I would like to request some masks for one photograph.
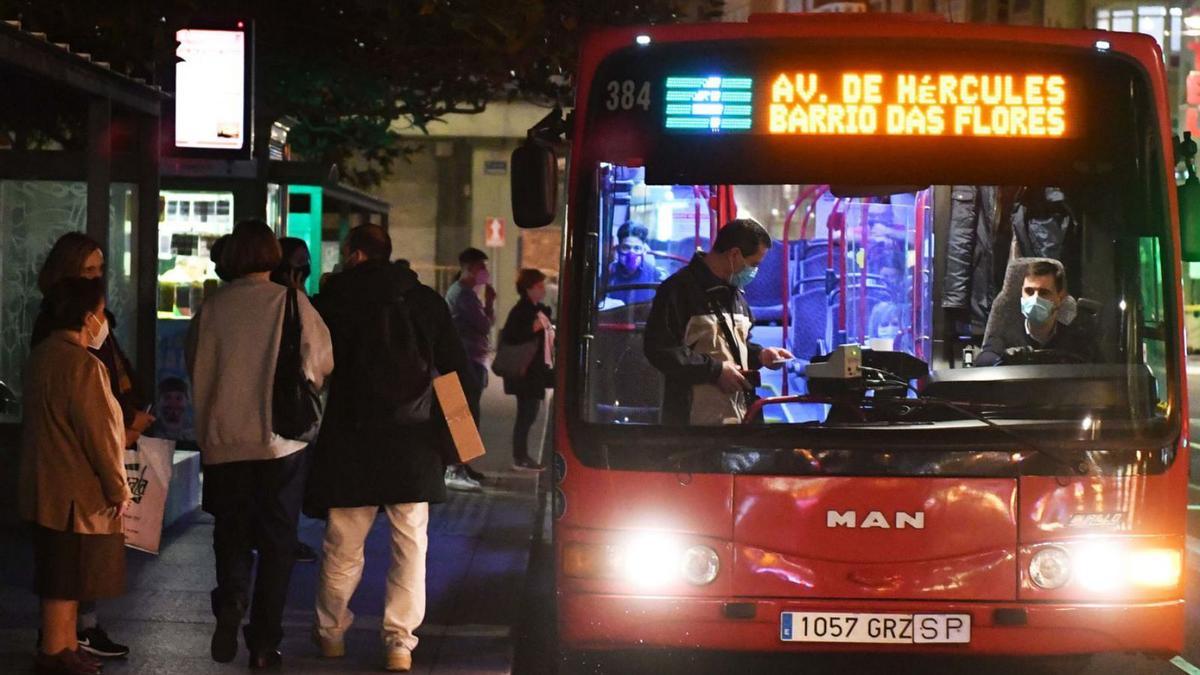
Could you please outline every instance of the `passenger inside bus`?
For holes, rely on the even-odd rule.
[[[903,350],[903,346],[897,346],[902,334],[902,326],[899,306],[890,301],[882,301],[873,307],[868,321],[869,347],[876,350],[891,351],[899,348]]]
[[[1005,286],[993,304],[981,352],[975,362],[977,366],[1011,365],[1034,363],[1090,363],[1096,360],[1095,326],[1090,313],[1079,309],[1079,304],[1068,292],[1063,264],[1051,258],[1020,258],[1010,264]]]
[[[743,421],[756,391],[749,374],[762,368],[778,370],[793,356],[784,348],[760,346],[751,340],[752,316],[743,289],[755,280],[759,266],[773,244],[765,227],[751,219],[736,219],[724,225],[708,254],[696,254],[691,263],[665,280],[656,296],[645,328],[644,353],[652,365],[661,372],[666,382],[663,404],[663,422],[669,424],[735,424]]]
[[[607,299],[627,304],[652,302],[657,286],[667,277],[667,273],[653,262],[654,257],[648,245],[649,233],[646,227],[633,221],[628,221],[621,225],[616,234],[615,260],[609,265]]]

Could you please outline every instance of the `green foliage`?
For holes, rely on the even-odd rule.
[[[220,16],[254,19],[259,96],[256,112],[257,138],[264,138],[271,122],[286,114],[299,120],[290,138],[294,151],[304,159],[337,162],[348,180],[362,186],[374,185],[391,172],[406,149],[391,125],[396,118],[409,118],[420,130],[451,113],[481,113],[489,101],[522,98],[548,104],[569,103],[579,40],[583,32],[596,26],[680,21],[679,0],[258,0],[253,3],[234,0],[109,0],[102,3],[71,0],[0,0],[0,19],[21,18],[26,29],[46,32],[54,42],[69,42],[74,51],[88,51],[132,75],[159,82],[163,66],[171,63],[174,46],[172,29],[199,18]],[[703,18],[710,18],[720,6],[720,0],[702,0],[685,3]]]

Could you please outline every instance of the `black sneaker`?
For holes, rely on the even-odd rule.
[[[129,647],[113,642],[102,628],[97,626],[77,632],[78,643],[80,648],[90,654],[104,658],[125,658],[130,652]]]
[[[473,480],[481,483],[486,480],[485,474],[476,470],[468,464],[463,464],[462,467],[469,478]]]
[[[306,563],[315,562],[318,558],[317,552],[311,547],[302,541],[298,541],[296,545],[294,557],[297,562],[302,562]]]

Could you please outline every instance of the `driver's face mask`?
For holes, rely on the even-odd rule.
[[[1024,296],[1021,299],[1021,309],[1024,316],[1031,324],[1039,326],[1043,325],[1050,319],[1055,308],[1054,303],[1049,300],[1038,295]]]

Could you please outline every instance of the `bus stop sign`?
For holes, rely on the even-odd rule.
[[[505,223],[504,219],[496,217],[487,217],[485,223],[485,246],[491,248],[499,248],[505,246]]]

